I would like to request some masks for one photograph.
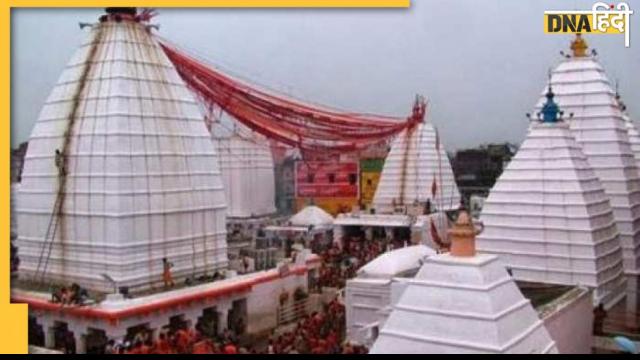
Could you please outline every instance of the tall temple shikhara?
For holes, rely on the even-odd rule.
[[[556,95],[556,100],[566,113],[572,113],[573,117],[569,122],[571,131],[582,148],[590,164],[603,185],[614,211],[614,215],[620,236],[623,251],[624,267],[626,273],[637,277],[640,270],[640,176],[631,147],[623,113],[616,99],[616,94],[603,68],[594,55],[587,52],[588,46],[582,36],[578,35],[571,45],[573,55],[554,69],[550,81]]]
[[[580,284],[594,288],[594,305],[602,303],[612,306],[624,296],[625,288],[622,264],[622,251],[612,209],[603,187],[561,115],[561,110],[555,102],[553,89],[549,87],[544,104],[539,114],[539,120],[532,123],[527,136],[516,155],[493,188],[484,206],[481,218],[485,227],[478,240],[479,251],[500,255],[517,280],[553,284],[575,285]]]
[[[567,57],[550,75],[550,79],[536,108],[541,121],[532,123],[527,137],[515,158],[497,182],[485,204],[481,218],[486,230],[479,238],[479,250],[500,254],[511,268],[516,279],[559,284],[582,284],[594,288],[594,303],[611,307],[625,297],[623,272],[627,281],[626,295],[629,308],[635,308],[640,254],[640,181],[637,164],[631,144],[634,129],[624,117],[623,110],[602,67],[593,53],[589,53],[586,41],[578,34],[571,44],[572,55]]]
[[[421,204],[430,203],[430,211],[445,211],[458,209],[460,201],[460,195],[447,154],[432,123],[428,119],[403,132],[391,143],[391,150],[385,162],[381,177],[373,201],[373,205],[378,213],[393,213],[396,208]]]
[[[72,57],[43,108],[31,136],[25,162],[17,210],[19,227],[18,242],[21,255],[21,274],[39,281],[70,283],[75,282],[94,290],[111,291],[116,287],[146,288],[162,281],[163,257],[174,264],[174,277],[180,278],[210,274],[227,265],[225,234],[226,204],[217,155],[201,113],[193,97],[150,31],[146,22],[137,18],[135,9],[110,8],[99,23],[93,24],[86,40]]]

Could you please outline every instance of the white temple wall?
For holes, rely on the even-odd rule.
[[[135,315],[115,321],[110,321],[98,318],[89,318],[66,314],[62,311],[55,311],[31,310],[30,315],[36,317],[38,324],[42,326],[46,337],[50,342],[47,347],[53,347],[53,328],[56,322],[66,323],[76,338],[76,346],[79,353],[84,352],[84,336],[91,330],[103,330],[109,339],[123,339],[127,333],[127,329],[145,324],[157,337],[159,329],[168,325],[171,317],[180,316],[194,327],[206,308],[215,308],[219,318],[218,329],[220,333],[225,327],[235,300],[246,300],[246,330],[248,334],[262,334],[276,328],[280,294],[284,290],[288,291],[292,300],[293,293],[297,288],[301,287],[308,292],[308,272],[306,271],[282,277],[275,276],[270,272],[255,273],[256,279],[266,276],[274,276],[267,280],[262,279],[247,292],[234,293],[218,297],[167,308],[140,316]],[[167,293],[166,300],[170,299],[172,295]],[[124,303],[115,306],[125,306]],[[129,307],[135,306],[129,302]]]
[[[254,286],[250,294],[247,298],[247,308],[249,309],[247,325],[248,324],[247,332],[255,334],[259,334],[274,328],[278,325],[277,313],[280,306],[279,300],[281,292],[286,291],[289,293],[289,301],[293,301],[294,292],[298,287],[302,287],[308,294],[308,273],[290,276],[275,281],[267,282]]]
[[[581,295],[571,301],[564,304],[553,311],[543,318],[544,324],[552,338],[555,342],[560,354],[590,354],[593,340],[593,307],[589,291],[584,291]]]
[[[637,328],[640,324],[640,319],[636,316],[640,311],[640,275],[634,275],[628,274],[626,277],[627,281],[626,298],[626,303],[625,305],[627,313],[631,316],[627,316],[626,325],[632,328]]]
[[[362,330],[365,327],[377,322],[380,316],[379,313],[391,303],[391,287],[392,281],[388,279],[360,279],[357,278],[347,281],[345,292],[346,322],[346,336],[348,340],[360,344],[366,344],[368,340]]]

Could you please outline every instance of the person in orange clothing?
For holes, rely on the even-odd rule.
[[[155,354],[171,354],[172,352],[172,348],[164,333],[160,333],[159,338],[154,347],[152,352]]]
[[[349,355],[355,354],[355,351],[351,344],[348,342],[344,344],[342,354]]]
[[[151,354],[153,348],[151,343],[148,339],[147,341],[143,342],[139,349],[139,354]]]
[[[162,259],[163,263],[163,279],[165,288],[170,288],[175,286],[175,284],[172,277],[172,273],[171,270],[174,265],[165,258]]]
[[[176,347],[178,352],[184,354],[190,352],[190,347],[193,341],[191,337],[190,333],[187,329],[183,328],[176,332],[175,336],[176,340]]]
[[[226,354],[236,354],[238,353],[237,348],[235,345],[230,342],[229,342],[224,346],[223,353]]]
[[[205,339],[197,342],[193,345],[192,354],[212,354],[213,352],[213,348],[210,340]]]
[[[128,348],[125,352],[125,354],[141,354],[141,349],[142,345],[140,342],[136,342],[132,347]]]
[[[318,342],[317,346],[313,349],[312,350],[312,354],[327,354],[327,344],[325,340],[320,339]]]

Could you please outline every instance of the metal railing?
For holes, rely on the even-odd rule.
[[[278,325],[283,325],[291,323],[299,320],[304,317],[308,314],[309,299],[308,297],[303,299],[295,301],[290,301],[286,304],[279,307],[277,311],[277,317]]]

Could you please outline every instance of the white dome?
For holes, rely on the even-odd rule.
[[[568,123],[534,123],[516,155],[495,184],[484,204],[480,219],[484,225],[484,230],[477,238],[478,251],[498,254],[517,280],[568,285],[583,285],[594,288],[594,303],[614,304],[624,293],[624,282],[620,241],[610,204],[602,185],[570,132]]]
[[[612,206],[622,245],[625,272],[636,275],[640,269],[640,182],[638,170],[625,123],[613,90],[602,66],[592,57],[574,57],[561,63],[552,73],[551,82],[553,90],[556,95],[556,101],[565,114],[573,114],[573,118],[569,121],[571,130],[603,186]],[[545,100],[543,94],[538,104],[539,109]],[[547,91],[546,86],[543,93]]]
[[[392,278],[412,270],[420,268],[425,258],[436,254],[436,251],[424,245],[416,245],[397,249],[383,254],[378,257],[367,264],[358,271],[358,276],[366,278]]]
[[[441,142],[436,150],[436,131],[430,122],[425,121],[412,130],[402,132],[392,143],[390,152],[386,159],[378,186],[372,203],[379,213],[389,213],[394,211],[394,199],[396,205],[411,205],[416,201],[423,203],[429,199],[433,207],[439,210],[453,210],[458,208],[460,203],[460,196],[449,160]],[[434,178],[438,185],[436,199],[432,199],[432,185]]]
[[[32,132],[26,156],[18,206],[19,245],[22,275],[32,275],[47,262],[45,280],[51,282],[76,283],[95,290],[112,291],[113,285],[103,278],[104,274],[116,281],[116,285],[145,288],[152,282],[161,283],[164,257],[174,264],[173,273],[175,279],[214,271],[227,265],[225,199],[216,153],[198,106],[171,63],[143,24],[126,20],[121,22],[107,21],[94,25],[88,37],[71,59],[49,97]],[[46,238],[52,218],[55,225],[55,238]],[[62,194],[60,214],[54,210],[58,194]],[[66,164],[66,176],[60,175],[57,164]],[[47,255],[47,244],[52,244],[51,253]],[[60,150],[63,156],[56,156],[56,150]]]
[[[308,206],[303,209],[289,219],[290,224],[294,226],[324,226],[333,224],[334,218],[328,213],[322,209],[316,206]]]

